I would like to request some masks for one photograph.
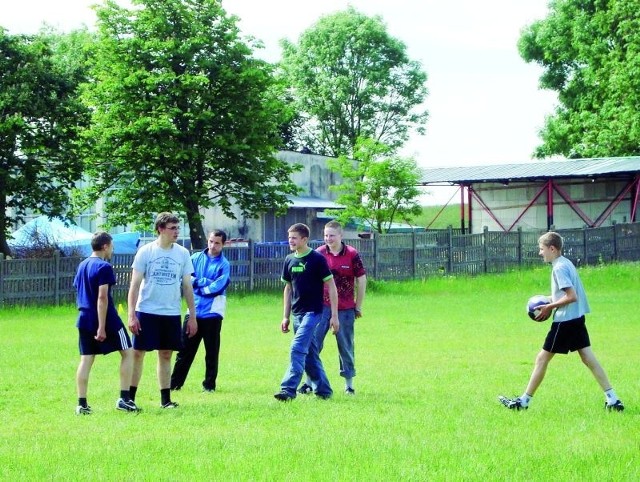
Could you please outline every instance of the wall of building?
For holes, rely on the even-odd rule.
[[[294,183],[302,189],[298,196],[306,196],[335,201],[337,194],[329,190],[329,186],[338,184],[341,181],[340,176],[329,169],[328,164],[329,157],[313,154],[306,154],[290,151],[279,151],[277,157],[281,160],[285,161],[290,164],[296,164],[301,166],[301,170],[293,174],[291,178]]]
[[[522,183],[518,182],[507,185],[496,183],[484,183],[474,184],[473,188],[504,227],[508,230],[545,184],[541,182]],[[627,185],[627,181],[613,178],[605,179],[575,179],[554,181],[569,197],[590,220],[595,221]],[[553,190],[553,224],[556,229],[582,228],[587,224],[561,196],[558,192]],[[512,229],[534,230],[547,229],[547,194],[545,190]],[[492,230],[501,230],[499,226],[489,214],[483,210],[475,199],[472,206],[472,233],[481,233],[485,226]],[[630,212],[631,193],[627,193],[621,202],[600,225],[609,226],[613,224],[630,222]]]
[[[273,210],[265,213],[258,218],[244,218],[238,209],[233,208],[236,220],[229,218],[217,207],[203,211],[205,231],[214,228],[226,230],[229,238],[250,239],[256,241],[271,241],[286,240],[286,231],[289,226],[297,222],[302,222],[309,225],[314,239],[321,239],[322,228],[327,220],[319,220],[316,214],[319,209],[301,208],[290,208],[286,215],[276,215]],[[336,194],[330,190],[330,186],[340,182],[339,175],[331,171],[328,166],[328,157],[314,154],[306,154],[290,151],[279,151],[276,156],[281,160],[293,165],[299,165],[302,169],[292,174],[291,180],[302,189],[298,195],[301,196],[333,201],[336,199]]]

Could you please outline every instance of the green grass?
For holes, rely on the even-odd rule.
[[[422,214],[416,217],[412,221],[413,225],[425,227],[429,226],[429,229],[445,229],[449,226],[456,228],[460,227],[460,209],[459,205],[448,205],[446,206],[422,206]]]
[[[548,292],[549,268],[472,278],[434,278],[422,282],[373,282],[356,330],[357,356],[356,397],[343,395],[334,341],[328,338],[323,358],[336,395],[326,402],[306,395],[283,405],[272,398],[286,367],[291,336],[280,334],[281,296],[277,294],[232,295],[224,324],[218,392],[210,394],[200,392],[204,350],[199,353],[186,385],[172,397],[182,405],[175,411],[161,411],[155,375],[155,353],[149,353],[137,401],[144,410],[139,416],[115,411],[114,404],[118,394],[118,354],[96,359],[89,387],[89,400],[95,414],[77,418],[73,413],[76,402],[74,377],[78,359],[73,307],[0,310],[0,364],[3,378],[0,387],[0,475],[3,480],[480,480],[639,480],[640,470],[637,349],[640,320],[637,305],[640,282],[640,263],[584,268],[580,271],[593,307],[588,323],[595,351],[628,409],[623,413],[605,413],[601,391],[576,354],[555,357],[546,378],[527,412],[511,412],[498,405],[497,394],[516,395],[522,393],[549,324],[531,322],[523,309],[529,295]]]

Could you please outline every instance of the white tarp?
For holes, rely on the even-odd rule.
[[[39,245],[55,246],[68,255],[76,254],[83,256],[88,256],[92,253],[91,244],[92,233],[76,225],[66,223],[56,218],[50,219],[45,216],[41,216],[28,222],[9,236],[8,243],[11,249],[16,251],[33,248]],[[115,254],[132,254],[136,252],[140,239],[139,232],[126,232],[125,233],[113,234]]]

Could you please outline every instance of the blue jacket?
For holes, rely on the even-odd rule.
[[[200,252],[194,253],[191,257],[194,269],[191,279],[194,290],[196,313],[196,318],[209,318],[215,316],[224,317],[226,308],[226,289],[230,282],[230,264],[223,254],[213,258],[208,257],[208,248]]]

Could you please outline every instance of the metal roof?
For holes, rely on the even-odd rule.
[[[430,168],[424,169],[421,184],[424,185],[441,183],[462,184],[484,182],[501,182],[546,180],[552,178],[571,178],[626,177],[640,173],[640,157],[620,157],[616,158],[602,158],[544,161],[521,164],[512,164],[477,166]]]

